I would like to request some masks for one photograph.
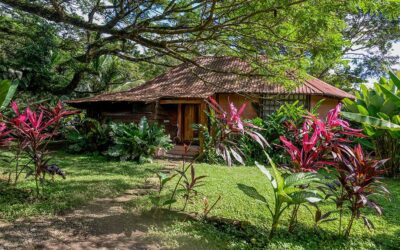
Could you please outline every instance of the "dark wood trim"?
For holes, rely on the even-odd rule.
[[[201,104],[202,102],[202,100],[200,99],[173,99],[169,100],[160,100],[159,103],[162,104]]]

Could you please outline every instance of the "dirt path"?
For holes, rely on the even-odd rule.
[[[59,216],[55,218],[37,218],[30,220],[24,220],[11,223],[0,223],[0,249],[160,249],[159,241],[148,234],[149,227],[164,223],[158,218],[138,212],[127,212],[123,207],[125,203],[154,190],[157,186],[157,177],[152,177],[147,179],[144,185],[139,188],[128,190],[122,195],[115,198],[107,198],[97,199],[65,215]],[[177,163],[170,161],[162,171],[169,172],[176,167]]]

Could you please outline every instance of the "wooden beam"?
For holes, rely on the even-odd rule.
[[[177,117],[178,123],[178,131],[177,136],[181,142],[182,140],[182,104],[178,104],[178,119]]]
[[[160,100],[159,103],[162,104],[201,104],[202,102],[202,100],[198,99],[172,99],[174,100],[170,99],[172,100]]]
[[[207,116],[205,112],[207,111],[207,105],[205,101],[202,101],[200,105],[200,111],[199,109],[200,115],[200,124],[204,125],[206,128],[208,124],[207,117]],[[204,137],[200,130],[199,137],[200,152],[203,152],[204,148]]]

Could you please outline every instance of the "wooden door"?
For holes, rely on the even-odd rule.
[[[182,135],[183,141],[192,141],[193,139],[197,139],[198,137],[197,131],[194,131],[192,127],[193,124],[198,124],[199,122],[199,105],[197,104],[183,104],[182,111],[183,112],[182,116],[183,122],[182,121],[183,127],[182,131],[183,137]]]

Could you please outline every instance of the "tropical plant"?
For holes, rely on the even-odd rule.
[[[65,110],[60,101],[55,107],[51,108],[40,107],[37,111],[33,111],[28,107],[21,113],[16,102],[12,102],[11,106],[15,114],[13,118],[9,119],[8,123],[12,126],[13,132],[12,132],[16,140],[20,140],[19,144],[24,152],[26,152],[33,164],[33,170],[30,172],[34,175],[36,186],[36,194],[38,198],[40,193],[39,186],[39,180],[44,182],[44,177],[47,170],[47,164],[49,160],[47,149],[47,145],[58,132],[60,121],[63,117],[77,113],[74,111],[69,111]]]
[[[210,205],[208,198],[206,197],[203,198],[203,211],[202,218],[205,219],[207,218],[207,216],[220,200],[221,200],[222,196],[220,194],[217,199]]]
[[[292,140],[295,138],[287,134],[288,127],[298,127],[302,125],[306,116],[310,113],[314,115],[318,115],[316,111],[323,100],[322,100],[309,111],[301,104],[297,101],[290,103],[285,103],[274,112],[263,119],[261,118],[255,118],[250,122],[260,128],[259,132],[269,143],[272,147],[267,147],[263,149],[259,147],[258,143],[248,137],[242,137],[240,141],[240,149],[246,157],[247,162],[251,163],[255,161],[261,161],[265,160],[263,152],[264,150],[277,162],[281,164],[286,164],[290,161],[287,156],[283,152],[284,150],[279,146],[280,142],[280,136],[287,136]]]
[[[229,112],[224,110],[222,106],[217,103],[217,101],[210,97],[208,103],[210,109],[207,114],[210,124],[210,131],[204,129],[203,126],[201,132],[205,135],[204,137],[210,139],[207,146],[215,151],[216,154],[223,158],[227,165],[231,167],[234,161],[244,165],[243,154],[238,145],[238,141],[243,136],[248,136],[258,143],[258,144],[262,149],[269,144],[259,132],[259,128],[250,122],[244,121],[242,120],[241,116],[245,109],[246,104],[243,104],[238,110],[232,101],[229,104]]]
[[[182,209],[184,211],[190,199],[198,194],[197,188],[203,186],[204,184],[202,179],[206,178],[208,176],[203,175],[201,176],[197,176],[196,173],[195,169],[194,164],[189,164],[190,174],[189,176],[187,173],[189,171],[177,171],[182,177],[183,182],[181,183],[180,184],[183,189],[184,193],[184,197],[185,201],[184,206]]]
[[[113,145],[108,148],[107,154],[112,157],[117,157],[121,160],[132,160],[140,162],[149,162],[159,148],[168,149],[172,147],[171,139],[165,132],[164,128],[155,123],[149,124],[146,117],[143,117],[138,124],[132,123],[127,124],[125,123],[110,123],[111,132],[110,135],[113,141]]]
[[[102,123],[94,119],[85,117],[86,118],[81,118],[81,116],[75,116],[73,120],[69,121],[68,123],[63,125],[63,135],[66,140],[68,144],[68,150],[72,152],[78,153],[85,152],[105,152],[112,143],[110,136],[110,126],[106,123]]]
[[[339,114],[341,109],[341,103],[336,108],[329,111],[327,116],[324,121],[312,114],[308,114],[304,119],[301,130],[293,124],[287,125],[289,134],[293,141],[289,141],[284,135],[280,137],[283,147],[292,160],[289,168],[290,172],[316,172],[321,168],[332,166],[336,166],[338,160],[337,155],[348,148],[346,144],[352,144],[352,137],[362,137],[364,136],[359,129],[351,128],[348,122],[339,118]],[[293,209],[291,219],[289,225],[289,231],[292,231],[297,222],[297,213],[300,205],[295,205]],[[316,218],[319,216],[316,213]]]
[[[15,93],[18,86],[18,81],[4,80],[0,80],[0,109],[1,111],[5,109],[8,106],[12,99]]]
[[[354,220],[361,217],[363,220],[365,225],[370,229],[374,228],[374,226],[370,220],[364,215],[362,215],[362,209],[368,207],[374,209],[380,216],[382,213],[382,209],[379,205],[373,198],[380,195],[385,196],[389,194],[389,192],[384,185],[379,180],[384,173],[382,167],[387,160],[375,160],[365,155],[360,143],[353,148],[347,147],[337,155],[336,175],[340,185],[328,185],[329,189],[337,193],[336,198],[336,203],[340,213],[339,233],[342,234],[342,213],[345,208],[349,209],[351,213],[351,217],[346,229],[343,230],[345,236],[348,237],[350,234]],[[341,192],[337,192],[339,186]]]
[[[278,227],[283,212],[292,205],[297,205],[311,203],[316,203],[322,200],[322,197],[313,185],[318,183],[320,180],[318,176],[314,173],[291,173],[287,175],[282,175],[269,155],[266,153],[267,157],[272,169],[272,175],[268,169],[264,166],[256,162],[256,164],[259,169],[267,178],[273,189],[274,195],[273,194],[274,203],[272,206],[261,194],[251,195],[247,192],[244,193],[264,204],[265,204],[272,217],[272,224],[269,238],[271,239],[274,235]]]
[[[374,145],[374,150],[379,158],[388,158],[389,160],[386,164],[386,173],[391,176],[398,174],[400,170],[400,83],[400,78],[394,73],[389,71],[390,79],[381,78],[379,83],[375,83],[373,88],[368,88],[364,85],[361,85],[361,91],[356,92],[356,100],[344,99],[343,102],[348,112],[342,112],[341,115],[350,120],[361,123],[366,134],[372,138]]]

